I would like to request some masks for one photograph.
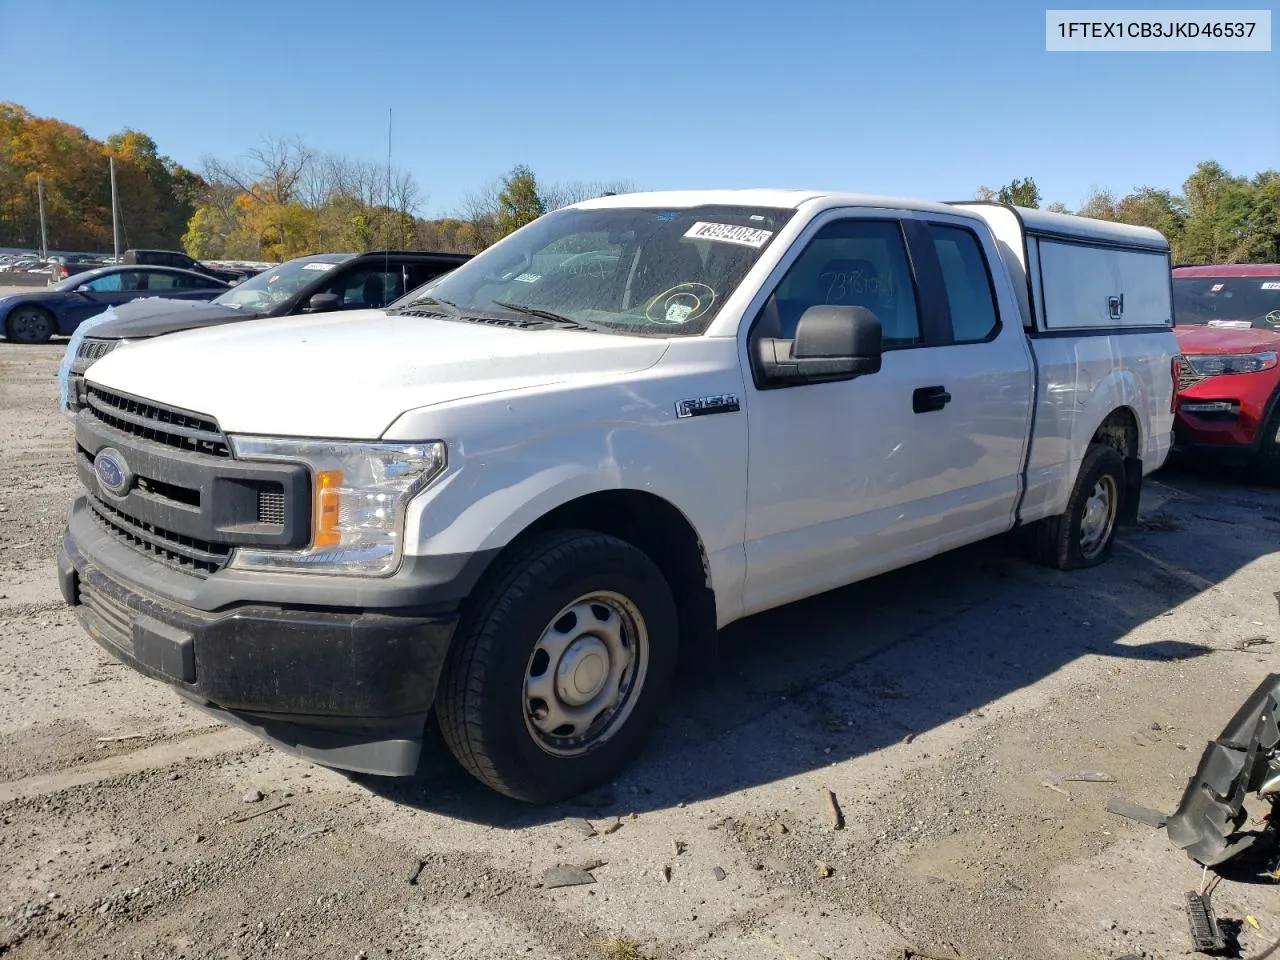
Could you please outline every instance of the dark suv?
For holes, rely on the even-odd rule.
[[[377,251],[357,254],[321,254],[294,259],[248,279],[210,301],[198,303],[156,299],[136,301],[115,308],[112,316],[92,318],[80,326],[67,348],[71,359],[64,391],[66,409],[74,412],[84,405],[83,374],[92,363],[120,345],[178,331],[262,318],[352,309],[379,308],[471,259],[467,254],[400,251]]]

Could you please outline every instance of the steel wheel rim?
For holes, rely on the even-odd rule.
[[[1080,527],[1080,546],[1082,554],[1086,559],[1093,559],[1101,552],[1108,539],[1114,525],[1118,504],[1118,489],[1114,478],[1108,475],[1099,478],[1086,501]]]
[[[522,709],[528,733],[543,751],[557,757],[579,756],[601,745],[621,729],[635,707],[646,677],[649,659],[649,640],[644,619],[636,605],[619,593],[597,590],[568,603],[544,628],[527,663],[524,676]]]
[[[43,334],[47,332],[51,334],[50,325],[46,316],[40,311],[29,309],[17,311],[13,316],[13,328],[19,339],[24,337],[28,339],[43,339]]]

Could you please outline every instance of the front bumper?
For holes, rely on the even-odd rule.
[[[1185,450],[1197,450],[1229,456],[1234,450],[1246,455],[1257,451],[1262,443],[1275,442],[1275,438],[1265,436],[1267,425],[1276,401],[1278,384],[1268,373],[1219,376],[1204,379],[1180,391],[1177,398],[1175,418],[1176,445]]]
[[[103,536],[79,500],[72,511],[58,559],[59,586],[66,602],[73,605],[85,630],[106,650],[142,674],[167,683],[192,702],[234,724],[246,727],[283,749],[327,766],[391,776],[411,775],[417,767],[423,731],[456,622],[456,606],[437,602],[428,608],[407,608],[400,604],[412,588],[392,577],[383,583],[386,603],[378,604],[379,585],[365,585],[359,605],[329,606],[272,602],[247,597],[215,611],[197,609],[140,584],[132,575],[160,565]],[[123,564],[121,550],[133,555]]]

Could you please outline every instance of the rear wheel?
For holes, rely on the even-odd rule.
[[[1113,447],[1095,443],[1088,448],[1065,511],[1060,515],[1044,519],[1027,528],[1025,536],[1030,555],[1036,562],[1062,570],[1085,568],[1104,563],[1111,554],[1125,486],[1125,465],[1123,456]]]
[[[674,673],[677,654],[677,616],[668,583],[647,555],[623,540],[591,532],[565,531],[536,536],[506,559],[477,594],[460,627],[444,670],[436,710],[441,730],[452,753],[472,775],[494,789],[516,799],[540,803],[561,801],[606,781],[636,757],[646,741]]]
[[[55,332],[56,326],[53,316],[44,308],[33,305],[24,305],[18,307],[11,312],[6,325],[6,335],[10,341],[26,344],[39,344],[47,342]]]

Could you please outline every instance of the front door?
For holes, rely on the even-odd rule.
[[[879,316],[885,340],[881,371],[846,381],[760,390],[748,387],[749,468],[747,502],[745,613],[755,612],[889,570],[956,544],[968,528],[989,522],[992,512],[1011,507],[1013,494],[978,518],[966,510],[975,482],[995,470],[1016,488],[1020,454],[1003,447],[992,451],[972,429],[976,416],[986,416],[989,398],[975,396],[985,388],[957,366],[960,361],[936,257],[923,223],[889,218],[848,218],[835,213],[811,227],[810,236],[764,303],[751,333],[791,339],[805,308],[827,304],[857,305]],[[931,253],[927,274],[920,277],[923,252]],[[1030,382],[1024,358],[1018,372]],[[914,238],[909,256],[907,234]]]

